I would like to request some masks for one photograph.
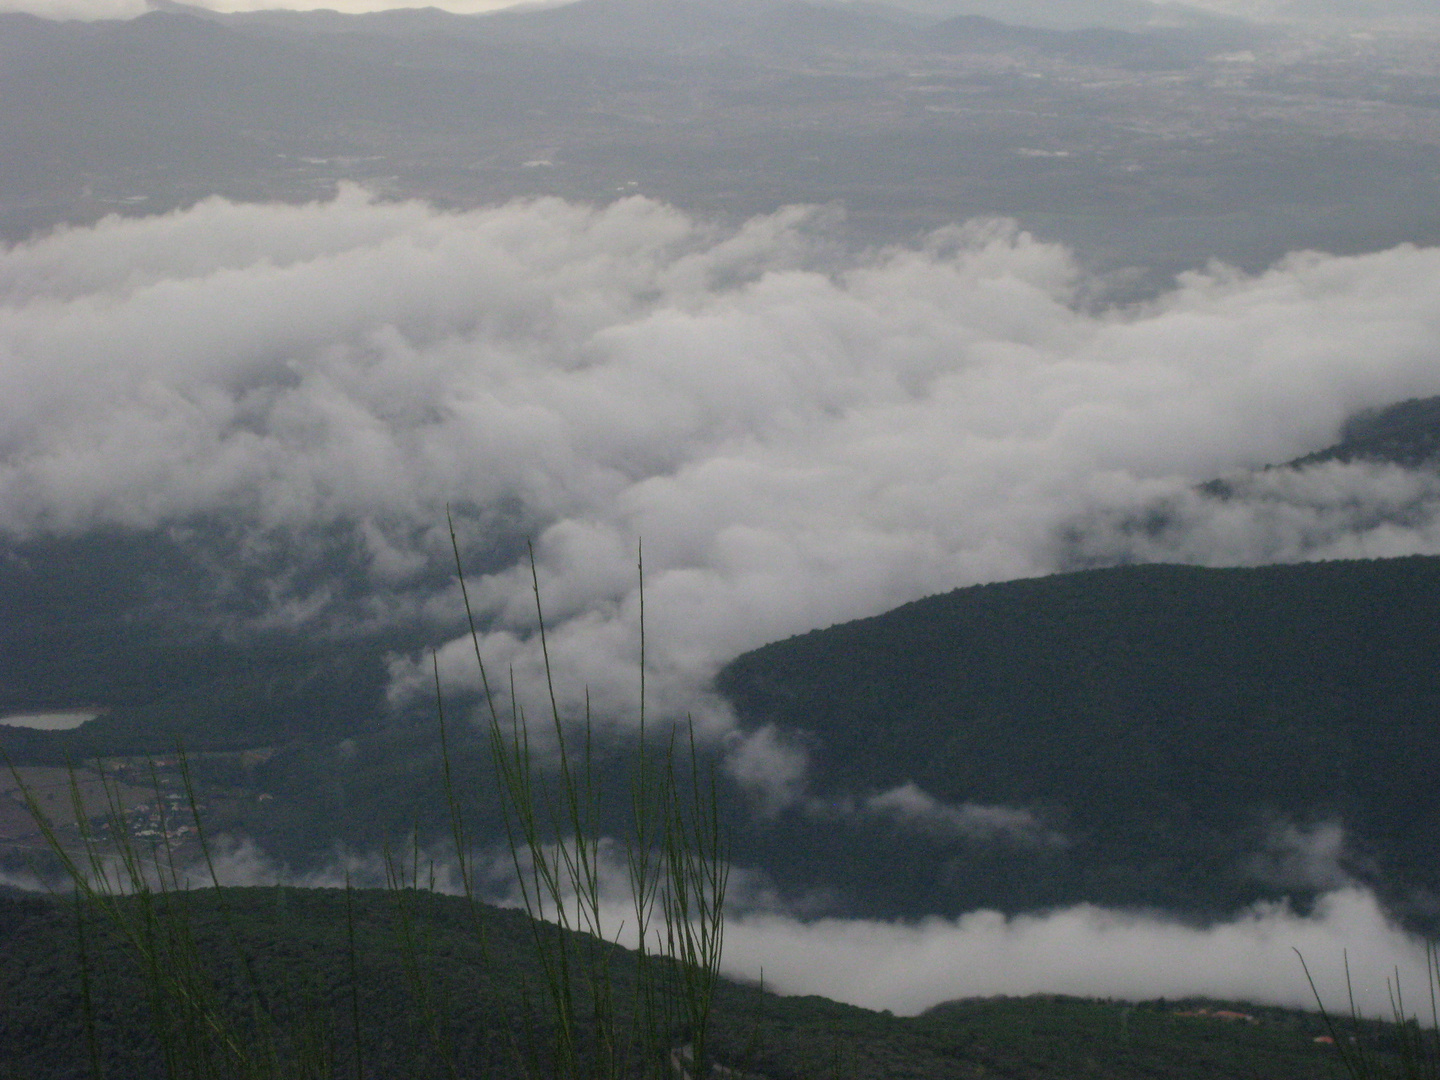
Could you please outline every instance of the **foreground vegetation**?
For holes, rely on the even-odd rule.
[[[538,641],[543,657],[548,709],[535,731],[516,692],[493,686],[481,650],[452,519],[449,531],[482,691],[487,737],[514,880],[542,1008],[536,1021],[529,982],[522,976],[524,1015],[501,1023],[511,1038],[497,1049],[483,1026],[466,1028],[468,1046],[480,1031],[484,1051],[474,1068],[549,1080],[643,1080],[680,1074],[708,1075],[729,868],[712,781],[702,776],[692,727],[683,746],[673,723],[658,738],[647,728],[643,561],[636,561],[640,582],[638,711],[626,786],[629,811],[618,834],[602,826],[598,811],[602,786],[614,795],[614,778],[602,780],[594,756],[589,703],[580,717],[563,716],[554,689],[536,562],[530,553]],[[167,794],[151,761],[158,824],[138,830],[125,786],[98,765],[95,776],[68,771],[68,793],[35,791],[12,763],[9,773],[27,814],[73,895],[85,1042],[92,1077],[105,1074],[95,976],[111,967],[86,942],[97,924],[130,957],[149,1009],[153,1069],[173,1080],[330,1080],[342,1058],[329,1029],[327,997],[314,965],[302,962],[313,984],[300,1013],[282,992],[290,976],[283,968],[263,972],[220,883],[187,755],[178,747],[175,762],[184,791]],[[393,902],[387,925],[411,996],[402,1011],[428,1035],[432,1054],[449,1077],[462,1075],[460,1033],[453,1029],[416,907],[422,896],[419,837],[412,836],[409,861],[386,846],[386,895]],[[452,845],[445,869],[459,880],[471,943],[486,969],[496,966],[477,893],[475,855],[455,774],[436,653],[431,652],[444,800]],[[348,1057],[356,1080],[364,1080],[365,1055],[354,892],[346,875],[344,923],[352,1031]],[[622,956],[620,930],[606,910],[607,876],[624,875],[634,950]],[[170,797],[188,804],[190,823],[182,829],[199,858],[183,858],[163,805]],[[234,970],[222,976],[216,942],[228,945]],[[56,795],[68,794],[68,827],[56,819]],[[435,893],[435,862],[428,860],[429,894]],[[512,956],[495,969],[513,976]]]
[[[526,915],[425,892],[262,887],[189,894],[184,909],[228,1020],[241,1033],[255,1030],[247,983],[256,977],[291,1053],[324,1045],[335,1078],[515,1077],[516,1056],[554,1035]],[[1165,1080],[1307,1080],[1342,1075],[1333,1046],[1314,1042],[1328,1031],[1317,1014],[1231,1004],[1254,1020],[1216,1018],[1221,1003],[1193,1001],[1131,1004],[1057,997],[1000,998],[953,1003],[907,1019],[812,997],[788,997],[724,980],[717,989],[712,1041],[717,1062],[767,1080],[971,1078]],[[80,963],[76,908],[66,900],[8,894],[0,897],[0,1073],[7,1080],[91,1080],[81,970],[91,972],[89,992],[102,1075],[113,1080],[165,1076],[145,979],[129,947],[95,911],[85,912],[86,965]],[[1345,1021],[1341,1033],[1358,1035],[1381,1068],[1396,1065],[1394,1025]],[[428,1007],[417,1002],[396,902],[404,903],[427,977]],[[613,948],[620,1001],[633,975],[627,952]],[[486,945],[477,943],[472,910],[479,911]]]

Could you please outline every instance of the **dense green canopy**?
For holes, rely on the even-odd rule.
[[[1238,569],[1142,565],[962,589],[910,604],[883,615],[777,642],[735,660],[718,678],[746,725],[772,724],[799,734],[809,754],[817,799],[861,798],[911,783],[942,803],[1029,809],[1044,828],[1010,842],[914,829],[915,819],[878,828],[873,815],[840,815],[824,828],[813,828],[814,808],[793,811],[768,827],[770,841],[798,854],[794,882],[836,876],[845,861],[865,869],[845,886],[890,911],[961,910],[981,903],[1020,907],[1078,901],[1155,905],[1200,913],[1229,909],[1263,895],[1308,895],[1350,876],[1371,882],[1415,920],[1440,914],[1440,867],[1433,855],[1440,828],[1440,558],[1413,558]],[[1303,857],[1326,824],[1344,828],[1345,846],[1338,863],[1327,868]]]

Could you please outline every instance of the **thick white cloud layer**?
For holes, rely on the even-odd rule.
[[[1405,247],[1355,258],[1298,253],[1256,277],[1210,266],[1144,306],[1092,312],[1075,299],[1088,291],[1066,251],[995,221],[942,228],[919,247],[848,251],[835,242],[832,212],[790,208],[725,231],[643,198],[597,208],[544,199],[455,215],[345,189],[335,201],[297,208],[210,202],[167,216],[73,228],[0,252],[0,528],[14,535],[81,532],[103,524],[145,528],[212,515],[271,536],[340,525],[359,538],[375,586],[399,595],[447,557],[443,507],[456,503],[471,550],[532,534],[563,696],[575,701],[588,683],[602,712],[635,700],[638,616],[635,546],[644,538],[652,688],[661,707],[698,710],[702,726],[727,724],[698,694],[716,666],[747,648],[961,585],[1125,558],[1227,563],[1440,551],[1440,480],[1394,469],[1337,465],[1240,481],[1231,500],[1202,499],[1193,483],[1326,446],[1352,411],[1440,391],[1440,250]],[[538,662],[527,566],[472,579],[488,659],[533,684]],[[744,767],[783,786],[803,772],[803,755],[772,732]],[[474,685],[469,643],[453,643],[440,658],[451,683]],[[428,664],[396,664],[396,692],[428,677]]]
[[[1369,1016],[1390,1016],[1387,982],[1399,974],[1400,986],[1417,1002],[1426,985],[1424,944],[1389,923],[1372,895],[1351,888],[1323,896],[1310,916],[1299,916],[1283,904],[1261,905],[1230,922],[1203,928],[1187,926],[1153,916],[1082,906],[1045,914],[1007,918],[995,912],[974,912],[956,920],[932,919],[913,924],[831,919],[805,922],[778,915],[744,916],[726,925],[726,970],[754,980],[763,969],[766,986],[785,993],[815,993],[867,1007],[909,1014],[954,998],[1002,994],[1057,993],[1136,1000],[1197,995],[1313,1009],[1315,1003],[1295,949],[1304,957],[1328,1009],[1348,1008],[1343,968],[1348,949],[1357,1006]]]

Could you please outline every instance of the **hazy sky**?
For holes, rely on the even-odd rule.
[[[1435,14],[1427,0],[1189,0],[1186,6],[1249,19],[1335,15],[1358,18]],[[227,12],[263,9],[307,9],[322,7],[348,13],[357,13],[407,7],[437,7],[459,13],[481,13],[515,5],[513,0],[321,0],[188,0],[196,6]],[[0,11],[24,11],[48,17],[71,19],[129,18],[147,11],[145,0],[0,0]],[[1059,8],[1084,10],[1088,0],[1053,0]],[[944,0],[922,0],[926,10],[942,9]],[[897,0],[900,6],[905,6],[905,0]]]
[[[512,5],[513,0],[352,0],[257,0],[196,0],[192,6],[225,12],[271,9],[303,10],[325,8],[351,14],[407,7],[436,7],[455,12],[471,14],[501,9]],[[149,10],[149,5],[143,0],[0,0],[0,11],[21,11],[57,19],[95,19],[130,18]]]

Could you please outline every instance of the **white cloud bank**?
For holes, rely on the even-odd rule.
[[[1424,944],[1387,921],[1374,897],[1356,888],[1325,894],[1310,915],[1300,916],[1282,904],[1263,904],[1229,922],[1200,929],[1156,917],[1083,906],[1048,913],[1007,918],[995,912],[976,912],[954,920],[932,919],[912,924],[832,919],[804,922],[778,915],[743,916],[727,924],[725,964],[729,974],[756,979],[763,968],[765,985],[782,993],[815,993],[861,1006],[912,1015],[947,999],[1002,994],[1058,993],[1135,1000],[1198,995],[1312,1009],[1315,1003],[1295,949],[1302,954],[1328,1009],[1347,1009],[1344,968],[1347,950],[1358,1006],[1368,1016],[1390,1016],[1387,982],[1397,975],[1410,1000],[1418,1001],[1426,985]]]
[[[17,536],[81,532],[103,525],[146,528],[218,517],[263,539],[341,527],[357,537],[375,590],[424,595],[423,571],[445,565],[444,505],[456,503],[471,552],[513,552],[516,537],[533,535],[563,693],[575,700],[588,682],[601,709],[634,701],[637,628],[636,542],[644,538],[653,687],[662,708],[700,708],[702,725],[726,726],[698,695],[717,665],[751,646],[966,584],[1124,558],[1226,563],[1440,551],[1440,484],[1434,477],[1360,465],[1261,476],[1228,502],[1198,497],[1193,483],[1326,446],[1350,412],[1440,390],[1440,250],[1404,247],[1365,256],[1293,255],[1257,277],[1211,266],[1140,307],[1092,312],[1075,299],[1088,290],[1066,251],[995,221],[942,228],[917,247],[846,251],[834,240],[833,212],[791,208],[726,231],[638,197],[599,208],[546,199],[451,215],[418,203],[380,203],[351,187],[331,202],[294,208],[208,201],[181,213],[66,230],[0,252],[0,529]],[[471,581],[491,661],[533,676],[536,660],[528,569],[518,564]],[[441,656],[452,683],[474,683],[468,644],[454,643]],[[804,758],[777,762],[757,750],[752,772],[793,774]],[[1167,510],[1164,529],[1134,528],[1157,505]],[[425,671],[397,664],[397,690]],[[416,602],[454,604],[453,593]]]
[[[969,803],[949,804],[937,799],[911,781],[839,807],[819,807],[819,812],[861,813],[890,821],[909,828],[981,842],[1001,842],[1024,846],[1066,846],[1069,841],[1065,836],[1046,827],[1036,814],[1029,810],[1003,806]]]

